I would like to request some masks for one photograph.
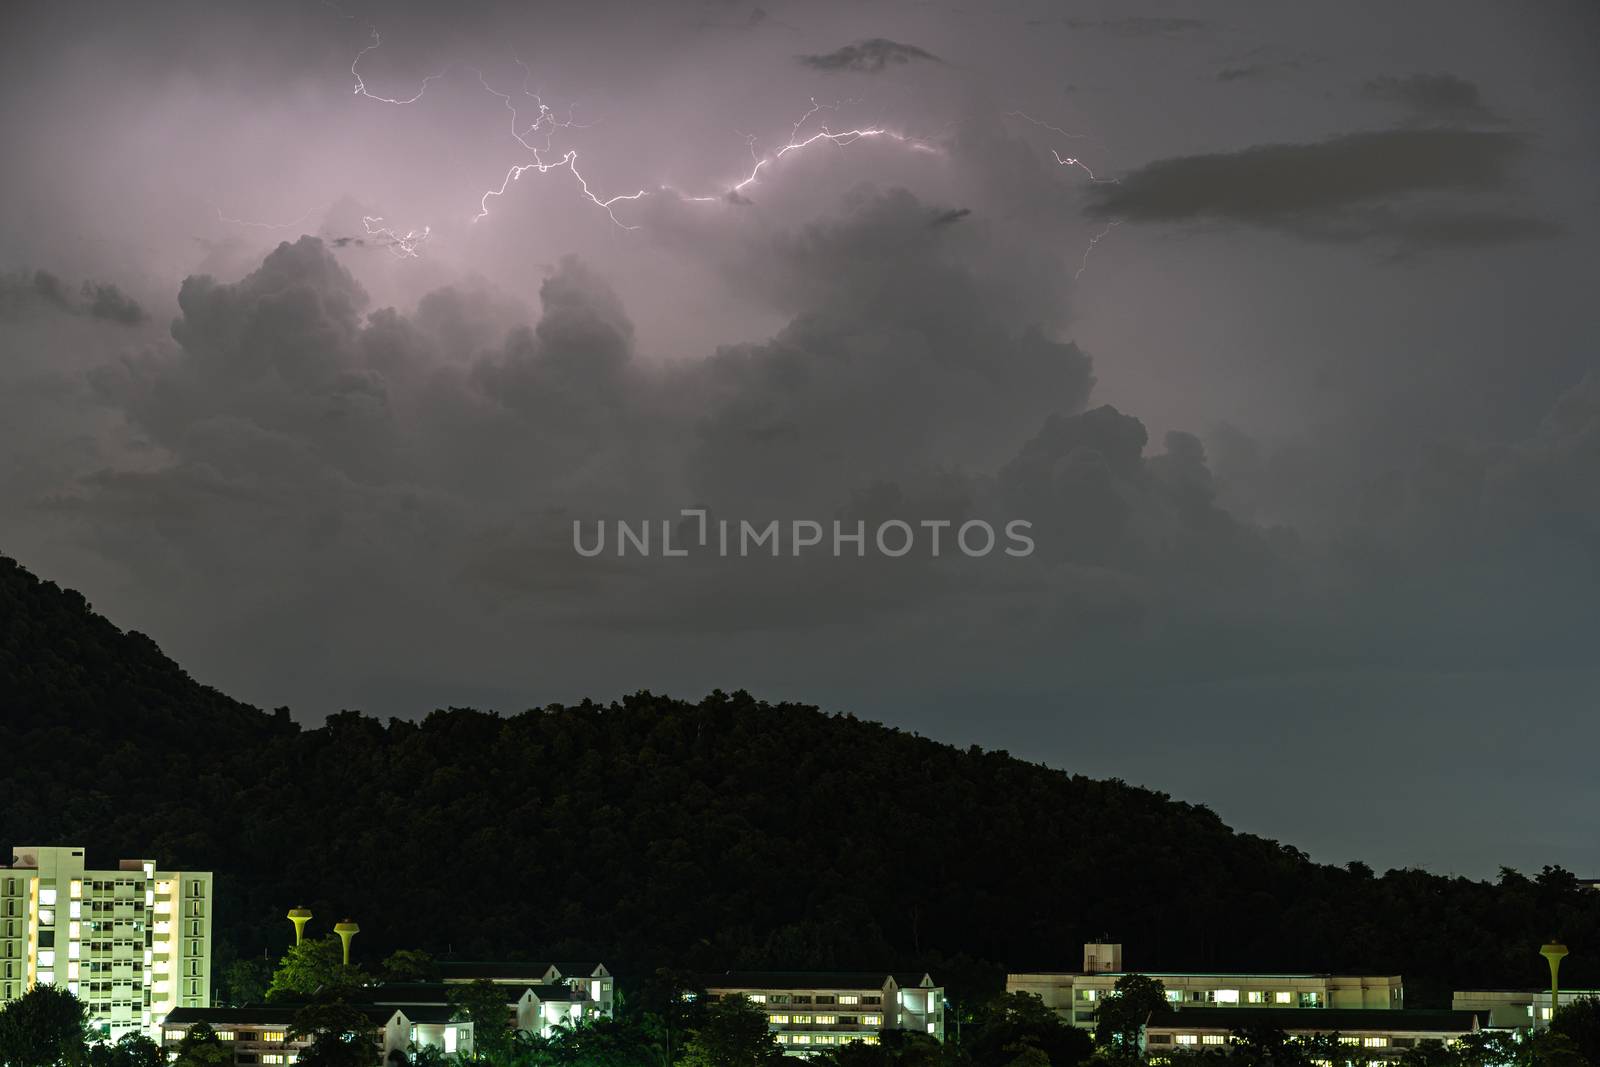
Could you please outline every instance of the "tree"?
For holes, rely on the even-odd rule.
[[[600,1019],[579,1026],[558,1028],[550,1039],[535,1039],[522,1054],[528,1063],[538,1062],[560,1067],[665,1067],[666,1059],[661,1025],[654,1017],[647,1016],[642,1019]]]
[[[221,976],[225,1002],[233,1006],[241,1006],[260,1002],[266,998],[273,977],[272,969],[265,958],[236,959],[230,962],[223,968]]]
[[[1128,974],[1118,979],[1112,993],[1102,998],[1096,1016],[1096,1041],[1114,1058],[1129,1060],[1140,1058],[1143,1029],[1152,1018],[1172,1011],[1162,981],[1138,974]]]
[[[1066,1023],[1035,994],[1009,993],[991,999],[979,1009],[967,1040],[967,1046],[973,1061],[979,1067],[1004,1067],[1020,1058],[1034,1061],[1039,1057],[1023,1055],[1035,1049],[1051,1067],[1068,1067],[1088,1059],[1093,1050],[1091,1040],[1085,1032]]]
[[[310,1039],[310,1044],[300,1053],[297,1063],[306,1067],[370,1067],[375,1056],[373,1035],[376,1028],[367,1014],[340,999],[332,998],[307,1005],[297,1012],[288,1032],[292,1039]]]
[[[449,994],[451,1003],[456,1009],[453,1017],[471,1022],[473,1034],[473,1050],[481,1058],[504,1058],[510,1051],[513,1033],[510,1010],[507,999],[506,988],[485,979],[480,979],[471,983],[454,987]]]
[[[1592,1063],[1600,1064],[1600,998],[1590,996],[1581,998],[1559,1008],[1552,1019],[1549,1029],[1568,1038],[1577,1053]]]
[[[131,1030],[113,1043],[99,1043],[90,1050],[89,1063],[92,1067],[164,1067],[165,1058],[159,1045],[147,1035]]]
[[[344,965],[342,944],[336,935],[330,935],[322,938],[308,939],[290,947],[281,959],[266,991],[266,999],[270,1001],[307,998],[322,993],[332,993],[367,983],[368,977],[358,965]]]
[[[424,951],[409,949],[400,949],[391,954],[380,966],[380,973],[385,981],[394,982],[427,982],[437,980],[439,973],[438,963],[432,955]]]
[[[209,1024],[200,1021],[190,1027],[176,1048],[172,1067],[230,1067],[233,1063],[233,1049],[223,1044]]]
[[[52,985],[38,985],[0,1010],[0,1064],[12,1067],[77,1067],[88,1062],[90,1032],[86,1006],[65,989]]]
[[[769,1030],[766,1013],[743,996],[722,997],[707,1004],[698,1025],[690,1031],[678,1062],[681,1067],[757,1067],[764,1064],[782,1064],[783,1052]]]

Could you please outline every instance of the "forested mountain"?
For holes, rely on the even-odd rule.
[[[1106,935],[1124,941],[1129,967],[1147,969],[1347,970],[1405,974],[1412,1005],[1446,1004],[1450,987],[1533,986],[1547,979],[1536,945],[1555,934],[1573,945],[1563,984],[1600,986],[1600,897],[1560,870],[1484,883],[1417,872],[1319,866],[1289,846],[1232,831],[1210,810],[1116,781],[1095,781],[988,751],[952,747],[849,716],[718,692],[695,704],[641,693],[615,703],[542,708],[508,716],[454,708],[411,723],[344,712],[307,731],[197,684],[142,635],[121,633],[83,600],[0,560],[0,758],[5,768],[0,843],[84,843],[97,863],[138,855],[218,872],[218,932],[224,954],[276,953],[290,936],[286,908],[310,905],[321,927],[347,915],[361,922],[358,956],[404,946],[463,956],[602,957],[623,975],[657,967],[930,968],[959,992],[1001,982],[1004,968],[1076,968],[1082,941]]]

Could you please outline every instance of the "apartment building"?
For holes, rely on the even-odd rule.
[[[1160,1059],[1162,1053],[1196,1051],[1209,1046],[1226,1046],[1233,1031],[1258,1028],[1281,1031],[1293,1038],[1331,1037],[1352,1049],[1354,1059],[1375,1063],[1396,1060],[1422,1041],[1454,1042],[1482,1027],[1485,1016],[1473,1011],[1442,1011],[1372,1008],[1227,1008],[1211,1006],[1186,1008],[1153,1018],[1145,1030],[1146,1048],[1152,1059]]]
[[[784,972],[726,972],[702,975],[698,981],[712,997],[742,995],[767,1012],[769,1024],[779,1044],[791,1055],[802,1055],[855,1041],[875,1045],[885,1031],[903,1031],[929,1035],[942,1042],[945,1036],[945,991],[927,974]]]
[[[1452,996],[1452,1008],[1457,1010],[1487,1013],[1487,1027],[1498,1029],[1543,1029],[1551,1020],[1550,990],[1546,988],[1541,990],[1503,990],[1457,991]],[[1589,998],[1600,998],[1600,990],[1558,990],[1558,1006],[1565,1007],[1578,1000]]]
[[[115,869],[87,868],[84,848],[69,846],[23,846],[13,849],[10,867],[0,868],[0,1002],[14,1000],[36,985],[59,985],[87,1004],[91,1025],[110,1040],[137,1029],[153,1035],[161,1019],[174,1008],[210,1005],[213,890],[211,873],[162,870],[154,859],[123,859]]]
[[[1160,980],[1173,1007],[1183,1010],[1196,1008],[1293,1010],[1298,1009],[1343,1009],[1398,1010],[1405,1006],[1401,976],[1347,976],[1303,973],[1299,974],[1248,973],[1213,974],[1124,969],[1122,945],[1114,943],[1085,944],[1082,971],[1014,973],[1007,976],[1007,991],[1035,994],[1062,1019],[1082,1028],[1093,1028],[1099,1000],[1114,991],[1117,980],[1128,973],[1140,973]]]

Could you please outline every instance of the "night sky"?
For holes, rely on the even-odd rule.
[[[1600,17],[1587,3],[790,3],[326,3],[7,4],[0,29],[0,552],[85,595],[117,624],[148,633],[201,681],[314,724],[341,707],[406,718],[442,705],[521,708],[647,689],[687,697],[739,687],[1170,792],[1325,859],[1491,875],[1500,864],[1599,872],[1600,403],[1593,252],[1600,229]],[[1033,555],[778,558],[580,558],[572,522],[664,520],[695,506],[736,521],[1029,520]]]

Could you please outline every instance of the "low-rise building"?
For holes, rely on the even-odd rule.
[[[1280,1031],[1290,1037],[1303,1040],[1323,1036],[1360,1049],[1363,1060],[1382,1060],[1387,1052],[1393,1052],[1395,1059],[1424,1040],[1452,1043],[1481,1028],[1484,1017],[1473,1011],[1352,1008],[1226,1008],[1214,1007],[1190,1007],[1152,1018],[1145,1031],[1146,1049],[1154,1059],[1166,1052],[1196,1051],[1205,1047],[1227,1045],[1233,1032],[1256,1029]]]
[[[885,1031],[902,1031],[928,1035],[942,1042],[945,1035],[945,990],[927,974],[867,972],[726,972],[699,976],[701,984],[712,997],[743,995],[766,1012],[775,1038],[789,1054],[802,1055],[853,1042],[878,1043]]]
[[[568,1004],[568,1016],[575,1019],[610,1018],[614,1016],[615,994],[614,976],[600,961],[555,962],[483,961],[440,961],[437,965],[440,980],[447,984],[459,984],[482,980],[505,984],[544,989],[539,998],[543,1004]],[[546,1009],[553,1019],[558,1013],[551,1009]],[[558,986],[566,988],[566,996],[557,990]]]
[[[169,1013],[161,1028],[161,1045],[169,1057],[193,1028],[204,1023],[232,1050],[234,1067],[295,1064],[310,1041],[293,1035],[293,1024],[302,1005],[257,1005],[238,1008],[181,1008]],[[447,1006],[396,1006],[370,1004],[357,1007],[369,1020],[374,1065],[394,1062],[393,1053],[408,1054],[415,1048],[434,1047],[448,1054],[472,1052],[472,1023],[452,1018],[455,1010]]]
[[[1161,981],[1174,1008],[1251,1008],[1277,1010],[1314,1009],[1400,1010],[1405,1006],[1401,976],[1359,976],[1301,973],[1198,973],[1124,969],[1121,944],[1095,943],[1084,945],[1084,965],[1081,971],[1012,973],[1007,976],[1007,991],[1034,994],[1063,1019],[1079,1027],[1092,1028],[1099,1000],[1112,992],[1119,978],[1136,972]]]
[[[1452,1009],[1487,1013],[1489,1027],[1497,1029],[1542,1029],[1551,1021],[1550,990],[1546,988],[1542,990],[1503,990],[1457,991],[1452,996]],[[1558,990],[1558,1005],[1564,1007],[1578,1000],[1600,997],[1600,990]]]

